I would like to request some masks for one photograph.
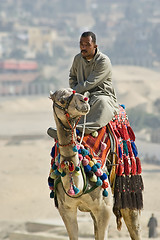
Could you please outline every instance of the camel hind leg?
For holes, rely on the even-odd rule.
[[[140,216],[140,211],[138,210],[132,210],[127,208],[125,209],[121,209],[120,211],[124,220],[130,235],[131,239],[134,240],[139,240],[141,239],[140,234],[140,223],[139,218],[140,218],[139,214]]]

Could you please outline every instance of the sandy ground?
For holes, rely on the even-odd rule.
[[[52,115],[52,103],[47,97],[14,98],[10,97],[9,99],[0,99],[0,173],[0,239],[7,239],[8,232],[14,229],[21,229],[23,224],[28,221],[51,221],[56,219],[58,221],[60,217],[52,201],[49,197],[49,192],[47,181],[50,165],[50,151],[53,144],[53,140],[47,136],[46,131],[49,126],[54,126],[54,121]],[[144,194],[144,210],[142,211],[141,218],[142,236],[147,239],[148,233],[147,223],[152,213],[154,213],[159,223],[160,223],[160,187],[159,183],[160,171],[160,167],[142,164],[145,189]],[[124,237],[129,236],[124,225],[121,232],[116,231],[115,217],[112,216],[109,229],[109,236],[113,239],[117,237]],[[160,227],[158,227],[159,237],[160,240]]]

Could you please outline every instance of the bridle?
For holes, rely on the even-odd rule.
[[[74,131],[81,117],[81,116],[79,117],[74,126],[72,126],[72,124],[70,120],[70,116],[68,112],[68,108],[72,100],[74,95],[77,92],[73,90],[72,93],[72,95],[67,99],[67,103],[66,103],[65,107],[63,107],[58,104],[54,101],[53,104],[53,109],[56,116],[56,117],[61,125],[65,131],[70,131],[71,133],[71,140],[69,144],[59,144],[59,146],[61,146],[66,147],[71,145],[74,144],[76,145],[76,142],[74,140]],[[55,107],[60,108],[58,109],[63,110],[64,114],[66,117],[66,119],[69,125],[69,128],[66,128],[60,119],[59,119],[55,110]]]

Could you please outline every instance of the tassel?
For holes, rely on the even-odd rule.
[[[55,145],[54,145],[51,151],[51,154],[52,158],[55,158]]]
[[[77,194],[81,191],[75,186],[73,186],[73,191],[74,189],[75,194]]]
[[[118,138],[122,137],[121,136],[118,130],[116,129],[114,129],[115,134],[117,137]]]
[[[128,155],[128,149],[127,144],[125,140],[123,140],[123,148],[124,154],[126,154],[127,157]]]
[[[123,137],[124,140],[128,140],[129,138],[128,132],[126,127],[123,123],[122,125]]]
[[[119,162],[117,174],[118,176],[122,176],[123,170],[122,164],[120,163]]]
[[[117,128],[122,139],[124,139],[122,128],[118,127]]]
[[[104,197],[108,197],[108,192],[105,188],[103,191],[103,195]]]
[[[142,171],[140,159],[137,157],[136,158],[136,162],[137,170],[137,174],[141,174]]]
[[[51,191],[50,196],[50,198],[54,198],[54,191]]]
[[[127,141],[127,145],[129,154],[129,157],[132,158],[133,156],[132,148],[131,145],[130,141]]]
[[[122,158],[122,152],[120,144],[118,144],[118,148],[119,158]]]
[[[134,142],[132,140],[131,143],[132,148],[135,158],[137,157],[138,153],[137,147],[136,146]]]
[[[69,191],[68,189],[68,194],[71,195],[75,195],[75,193],[72,185],[71,184]]]
[[[131,127],[129,125],[127,128],[130,139],[130,140],[135,141],[135,135]]]
[[[135,159],[132,157],[129,159],[131,160],[131,164],[132,168],[131,171],[132,175],[135,175],[137,170]]]
[[[128,159],[124,154],[124,169],[125,175],[129,175],[130,171],[129,170],[129,166]]]

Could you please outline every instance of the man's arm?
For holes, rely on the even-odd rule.
[[[72,77],[72,82],[70,86],[79,93],[83,93],[85,92],[93,89],[103,82],[105,80],[106,80],[111,77],[111,71],[112,73],[111,67],[111,63],[109,59],[105,58],[102,58],[95,66],[95,68],[88,77],[83,83],[77,83],[77,81],[73,78]]]
[[[76,85],[78,84],[77,79],[77,72],[76,65],[75,61],[76,63],[75,57],[72,65],[72,66],[70,70],[69,79],[69,86],[73,89],[75,90]]]

